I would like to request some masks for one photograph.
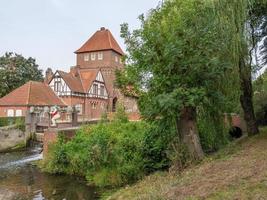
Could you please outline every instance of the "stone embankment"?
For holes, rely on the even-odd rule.
[[[0,152],[3,152],[15,150],[26,146],[27,139],[28,139],[26,135],[22,130],[18,129],[16,125],[12,125],[14,126],[1,127],[0,130]]]

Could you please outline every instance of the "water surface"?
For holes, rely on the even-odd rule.
[[[5,153],[0,154],[0,191],[7,190],[11,192],[17,194],[15,199],[30,200],[96,200],[97,198],[96,189],[92,187],[87,186],[84,180],[69,176],[50,175],[50,174],[40,172],[40,171],[37,167],[32,165],[30,161],[38,160],[42,158],[39,147],[35,147],[22,152]]]

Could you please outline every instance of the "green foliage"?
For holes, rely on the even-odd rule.
[[[43,80],[42,70],[38,69],[39,66],[35,63],[35,59],[34,59],[30,57],[26,59],[21,55],[16,54],[12,53],[6,53],[4,56],[0,57],[0,97],[4,96],[5,95],[22,85],[31,80],[34,81],[39,81]]]
[[[25,128],[25,118],[23,117],[1,117],[0,120],[0,127],[8,126],[13,125],[17,125],[19,129],[24,130]]]
[[[222,123],[220,122],[225,122],[224,115],[223,113],[219,114],[215,113],[209,113],[203,110],[199,110],[199,114],[198,126],[200,138],[203,150],[207,153],[214,152],[218,150],[224,146],[229,143],[229,128],[226,123]]]
[[[171,164],[174,158],[172,153],[173,149],[173,139],[175,136],[175,127],[171,130],[157,128],[163,126],[158,124],[163,123],[159,121],[152,124],[145,122],[123,122],[113,121],[109,123],[102,123],[90,126],[86,126],[80,129],[76,135],[70,142],[61,137],[56,144],[51,146],[47,159],[43,161],[42,166],[43,170],[52,173],[64,173],[82,176],[86,178],[90,184],[94,184],[98,186],[122,186],[131,183],[156,170],[160,170],[168,168]]]
[[[225,100],[225,94],[223,89],[222,83],[226,82],[226,74],[229,70],[228,74],[235,73],[230,62],[227,39],[229,36],[223,28],[223,23],[216,13],[216,9],[212,1],[178,0],[167,1],[157,8],[152,11],[146,19],[142,16],[140,17],[143,28],[130,32],[127,24],[123,24],[121,34],[125,41],[129,53],[128,60],[128,71],[136,71],[135,76],[131,76],[141,89],[144,85],[148,91],[141,98],[141,112],[149,117],[167,117],[179,115],[179,111],[185,106],[202,107],[211,102],[221,102]]]
[[[101,119],[100,123],[103,123],[108,122],[108,116],[107,112],[103,112],[101,115]]]
[[[207,152],[214,151],[228,142],[225,133],[223,114],[225,112],[239,112],[240,81],[237,78],[239,73],[236,63],[236,58],[233,52],[236,44],[233,41],[233,34],[236,33],[236,28],[231,15],[232,8],[227,7],[227,1],[176,0],[167,0],[151,11],[146,17],[143,15],[139,17],[141,22],[141,28],[133,31],[129,31],[128,24],[121,25],[121,35],[124,39],[127,47],[128,54],[126,58],[128,63],[125,74],[120,80],[120,84],[134,83],[137,88],[144,90],[139,99],[139,108],[144,118],[151,120],[155,120],[160,119],[164,121],[171,119],[168,124],[161,124],[161,131],[163,128],[172,129],[179,119],[180,113],[185,107],[191,107],[197,109],[198,127],[200,132],[201,142]],[[179,152],[183,152],[183,148],[176,148]],[[176,137],[178,145],[181,145],[178,137]],[[178,158],[181,157],[179,153]]]
[[[257,80],[253,83],[254,95],[254,105],[255,113],[258,124],[263,125],[267,125],[267,100],[266,102],[267,96],[267,73],[265,72],[264,74],[257,78]]]
[[[128,117],[125,111],[125,109],[123,105],[122,104],[118,104],[116,107],[116,110],[114,118],[115,121],[121,123],[127,123],[128,121]]]

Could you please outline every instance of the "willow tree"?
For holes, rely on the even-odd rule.
[[[197,114],[199,109],[204,109],[212,108],[216,113],[215,104],[219,110],[218,102],[224,101],[225,95],[217,86],[224,82],[228,73],[233,69],[229,57],[228,34],[227,30],[223,28],[224,19],[220,17],[216,10],[217,6],[212,0],[208,1],[198,0],[170,0],[164,2],[155,9],[151,11],[147,17],[141,16],[141,28],[130,32],[127,24],[123,24],[121,34],[125,41],[129,55],[127,57],[129,65],[127,66],[128,72],[135,76],[133,83],[138,86],[143,88],[145,92],[140,98],[140,109],[144,116],[150,119],[164,119],[175,118],[175,122],[177,129],[177,133],[180,139],[187,147],[190,154],[196,159],[201,159],[203,156],[203,151],[199,139],[199,135],[197,125]]]
[[[259,41],[258,33],[264,19],[262,16],[266,11],[266,0],[237,0],[233,1],[219,0],[219,4],[221,7],[221,14],[226,17],[228,17],[229,22],[230,22],[228,27],[232,34],[231,40],[233,45],[228,47],[232,49],[233,61],[233,65],[239,69],[240,89],[241,93],[240,97],[240,101],[244,114],[244,118],[246,122],[248,134],[253,135],[259,133],[258,127],[254,113],[253,100],[252,78],[253,66],[253,58],[258,54],[254,52],[258,49],[257,45]]]

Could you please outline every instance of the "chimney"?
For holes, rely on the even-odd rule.
[[[70,72],[73,76],[77,77],[78,76],[78,72],[79,66],[74,66],[70,68]]]
[[[51,68],[47,68],[47,69],[45,73],[45,78],[44,82],[48,84],[53,75],[53,72]]]

